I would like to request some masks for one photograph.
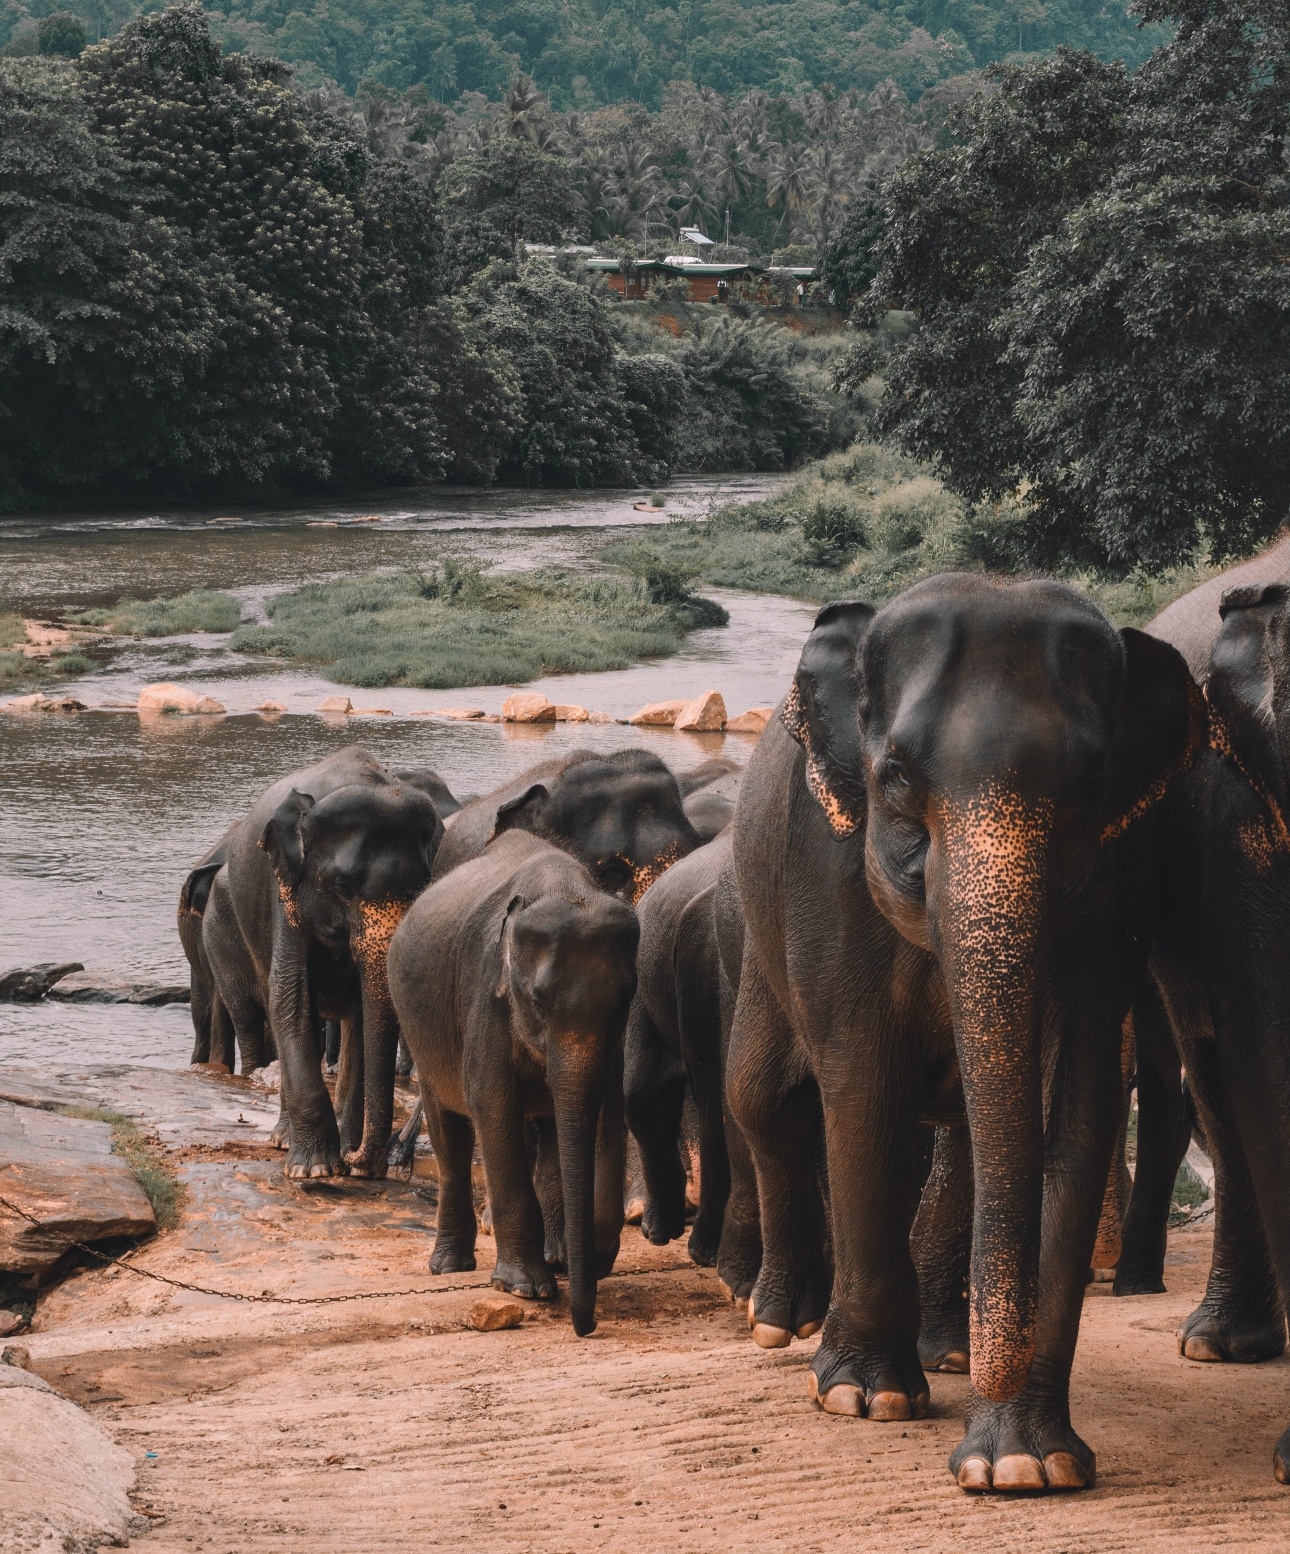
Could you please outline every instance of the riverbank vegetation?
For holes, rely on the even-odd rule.
[[[229,633],[239,624],[241,608],[237,600],[226,594],[196,588],[180,596],[142,600],[127,598],[110,607],[80,612],[71,618],[79,624],[102,628],[114,634],[152,638],[200,632]]]
[[[472,563],[447,558],[427,571],[380,572],[325,583],[275,597],[269,604],[270,625],[240,627],[231,640],[235,649],[320,666],[338,683],[367,687],[402,685],[432,687],[520,683],[547,674],[622,669],[641,659],[674,653],[688,630],[726,623],[726,612],[712,601],[696,597],[671,572],[638,568],[639,575],[589,575],[553,569],[493,574]]]
[[[872,443],[862,443],[804,469],[772,497],[755,503],[718,506],[705,519],[673,521],[650,532],[645,541],[616,541],[600,553],[607,562],[642,564],[643,557],[693,583],[786,594],[810,600],[861,597],[879,606],[911,583],[939,571],[965,569],[1023,575],[1029,570],[1023,541],[1027,514],[1015,501],[973,506],[947,488],[929,466]],[[1117,576],[1076,566],[1064,569],[1064,576],[1093,596],[1118,624],[1140,625],[1215,570],[1203,556],[1176,567]]]

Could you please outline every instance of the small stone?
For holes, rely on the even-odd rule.
[[[26,1318],[15,1311],[0,1309],[0,1338],[8,1337],[22,1329],[26,1323]]]
[[[441,717],[456,721],[478,721],[484,719],[485,713],[483,709],[469,708],[447,707],[432,709],[427,715]]]
[[[220,715],[226,712],[224,705],[207,693],[197,698],[193,708],[194,715]]]
[[[30,1370],[30,1351],[25,1345],[17,1344],[5,1345],[0,1352],[0,1363],[6,1364],[22,1370]]]
[[[558,709],[543,695],[535,692],[519,692],[507,698],[503,703],[501,717],[503,722],[524,723],[555,722]]]
[[[587,710],[583,707],[576,705],[556,704],[555,709],[557,722],[581,723],[590,721],[590,716]]]
[[[3,711],[18,713],[73,712],[84,710],[84,704],[70,696],[50,697],[42,693],[31,693],[11,700],[5,704]]]
[[[374,715],[387,716],[391,716],[392,712],[390,708],[368,707],[351,708],[353,716],[370,716]]]
[[[587,721],[591,724],[601,725],[613,723],[615,720],[611,715],[603,711],[597,711],[589,712]]]
[[[260,713],[281,713],[287,710],[285,704],[275,700],[268,700],[258,705],[254,710]]]
[[[725,731],[760,735],[765,730],[773,713],[773,706],[752,708],[726,723]]]
[[[709,691],[689,702],[678,712],[673,725],[677,731],[721,731],[726,725],[726,709],[723,697],[717,691]]]
[[[318,713],[333,715],[348,715],[353,711],[350,697],[339,695],[334,695],[325,698],[318,708]]]
[[[660,727],[672,727],[681,711],[689,705],[683,698],[649,704],[641,708],[626,721],[633,726]]]
[[[517,1328],[524,1320],[524,1306],[517,1300],[504,1298],[480,1299],[471,1306],[467,1319],[468,1325],[478,1331],[485,1332]]]

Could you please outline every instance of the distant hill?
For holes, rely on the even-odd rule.
[[[741,4],[726,0],[460,0],[222,0],[208,12],[212,31],[226,47],[290,61],[304,85],[338,84],[351,93],[366,79],[400,90],[422,83],[435,99],[451,104],[464,92],[497,98],[518,70],[529,74],[558,111],[632,101],[657,109],[669,82],[683,80],[735,96],[753,88],[792,95],[806,85],[868,90],[891,78],[912,98],[937,81],[1012,55],[1046,53],[1062,44],[1138,64],[1166,35],[1161,27],[1140,30],[1121,0],[785,0],[781,3]],[[0,46],[34,35],[34,19],[58,7],[83,18],[91,41],[111,33],[129,14],[161,7],[109,0],[0,0]]]

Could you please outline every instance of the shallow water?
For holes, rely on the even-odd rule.
[[[741,736],[692,736],[606,724],[535,728],[432,722],[412,712],[457,704],[497,711],[511,687],[363,691],[228,652],[223,638],[198,635],[143,643],[120,652],[109,669],[67,686],[85,703],[133,702],[141,685],[160,679],[183,680],[220,698],[230,717],[141,721],[130,711],[0,718],[0,968],[71,959],[127,981],[187,982],[187,968],[175,931],[175,903],[186,870],[270,781],[350,742],[361,742],[389,764],[430,765],[460,794],[481,792],[560,750],[646,744],[681,771],[718,751],[745,760],[753,741]],[[385,509],[381,523],[346,523],[381,510],[370,506],[257,513],[223,524],[193,513],[0,522],[0,609],[53,614],[134,594],[172,593],[199,585],[233,591],[257,614],[267,593],[337,573],[422,562],[438,551],[470,551],[508,566],[591,564],[607,530],[642,524],[633,493],[448,493]],[[709,590],[731,610],[730,626],[691,634],[678,655],[617,672],[550,677],[534,683],[551,698],[625,717],[648,701],[719,689],[732,713],[778,700],[786,689],[814,609],[789,599]],[[113,1060],[172,1065],[186,1062],[193,1037],[186,1007],[0,1005],[0,1062],[29,1066]],[[763,495],[772,482],[753,477],[739,481],[693,481],[668,487],[668,511],[702,512],[712,500]],[[338,692],[390,714],[331,720],[315,714],[322,697]],[[250,710],[267,698],[285,703],[288,713],[265,718]]]

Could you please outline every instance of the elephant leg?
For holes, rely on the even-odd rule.
[[[210,979],[194,965],[190,970],[190,1013],[194,1031],[194,1044],[190,1064],[203,1064],[211,1061],[212,1024],[215,993]]]
[[[911,1233],[911,1249],[917,1273],[921,1316],[918,1344],[919,1358],[925,1369],[959,1373],[969,1369],[968,1298],[974,1192],[970,1135],[966,1126],[936,1127],[931,1166]]]
[[[624,1215],[624,1189],[627,1131],[625,1122],[622,1075],[617,1054],[612,1059],[601,1107],[596,1146],[594,1202],[594,1235],[596,1279],[604,1278],[611,1272],[620,1248]]]
[[[308,979],[306,946],[294,930],[280,929],[275,938],[270,989],[270,1015],[279,1047],[283,1112],[289,1137],[285,1173],[293,1179],[324,1178],[345,1175],[335,1113],[321,1073],[321,1034]]]
[[[508,1076],[481,1094],[468,1096],[483,1155],[496,1244],[496,1260],[492,1276],[493,1287],[526,1298],[554,1298],[557,1291],[555,1279],[545,1260],[543,1216],[534,1184],[526,1138],[525,1119],[513,1080]]]
[[[340,1063],[341,1045],[341,1029],[339,1021],[329,1020],[324,1022],[324,1065],[328,1073],[335,1073]]]
[[[713,1266],[717,1261],[727,1203],[731,1189],[731,1170],[725,1135],[720,996],[713,970],[718,958],[713,936],[711,892],[691,905],[681,919],[676,956],[678,1026],[682,1058],[698,1119],[699,1205],[688,1243],[689,1256],[700,1266]]]
[[[1188,1053],[1188,1078],[1215,1173],[1215,1225],[1211,1267],[1204,1299],[1184,1323],[1178,1334],[1180,1353],[1195,1361],[1255,1363],[1280,1356],[1286,1346],[1286,1323],[1271,1254],[1259,1211],[1258,1178],[1252,1171],[1228,1084],[1208,1043]],[[1253,1065],[1259,1042],[1246,1040],[1242,1049]]]
[[[533,1180],[542,1214],[544,1234],[544,1257],[548,1267],[560,1272],[567,1271],[565,1240],[563,1180],[561,1176],[555,1123],[553,1116],[540,1116],[530,1120],[530,1125],[536,1136],[537,1147],[533,1167]]]
[[[236,1042],[236,1028],[221,996],[216,992],[211,1000],[208,1014],[210,1034],[209,1047],[209,1062],[223,1064],[232,1073],[236,1065],[238,1050]],[[243,1061],[242,1073],[250,1072]]]
[[[266,1063],[266,1020],[265,997],[260,980],[237,922],[223,871],[214,881],[202,925],[202,952],[209,967],[217,1001],[223,1011],[218,1041],[213,1040],[223,1055],[212,1059],[233,1067],[233,1052],[226,1033],[230,1024],[240,1058],[242,1074],[248,1074]]]
[[[1121,1234],[1121,1253],[1112,1290],[1116,1297],[1165,1292],[1163,1276],[1173,1185],[1188,1147],[1190,1131],[1182,1089],[1181,1067],[1166,1016],[1153,987],[1136,1000],[1133,1017],[1137,1050],[1138,1139],[1136,1169]]]
[[[415,1155],[416,1146],[424,1121],[424,1103],[418,1099],[402,1129],[391,1142],[387,1154],[387,1167],[392,1168],[411,1168]]]
[[[1069,1382],[1087,1281],[1122,1104],[1120,1057],[1122,1014],[1111,1007],[1052,1008],[1047,1024],[1061,1026],[1048,1116],[1038,1285],[1039,1299],[1035,1356],[1022,1389],[1006,1402],[990,1402],[973,1389],[969,1397],[965,1436],[949,1460],[960,1487],[972,1491],[1027,1491],[1092,1487],[1095,1477],[1095,1454],[1071,1427],[1069,1405]],[[1099,987],[1086,959],[1083,966],[1054,974],[1052,985]],[[989,1300],[991,1291],[974,1291],[975,1300]]]
[[[475,1141],[474,1127],[468,1117],[441,1109],[426,1085],[422,1086],[422,1103],[427,1131],[438,1167],[438,1204],[435,1242],[429,1265],[431,1272],[436,1274],[474,1271],[476,1266],[475,1251],[477,1223],[473,1200],[472,1165]]]
[[[395,1072],[398,1077],[406,1078],[412,1074],[414,1066],[413,1060],[409,1050],[401,1034],[398,1041],[395,1065]]]
[[[363,1027],[361,1008],[357,1008],[339,1022],[340,1040],[339,1062],[336,1083],[336,1111],[342,1155],[357,1149],[362,1137],[363,1123],[364,1070]],[[325,1030],[333,1023],[328,1021]]]
[[[654,1244],[662,1245],[685,1234],[686,1215],[685,1192],[686,1178],[678,1147],[686,1081],[685,1072],[677,1056],[670,1051],[639,999],[632,1006],[625,1038],[625,1100],[627,1120],[638,1147],[647,1192],[641,1233]]]
[[[825,1249],[828,1228],[816,1165],[820,1125],[820,1094],[790,1027],[764,977],[752,946],[747,944],[730,1042],[727,1076],[729,1105],[747,1142],[756,1173],[763,1247],[760,1271],[749,1300],[749,1323],[755,1343],[762,1347],[780,1347],[818,1331],[827,1312],[832,1275]]]
[[[732,1300],[746,1302],[751,1295],[760,1271],[763,1252],[759,1198],[755,1166],[747,1141],[727,1106],[724,1110],[724,1132],[730,1168],[731,1187],[723,1221],[717,1260],[718,1275],[723,1287]]]

